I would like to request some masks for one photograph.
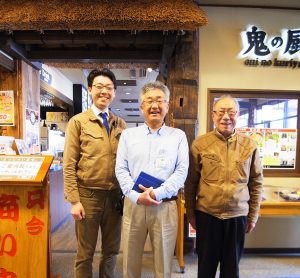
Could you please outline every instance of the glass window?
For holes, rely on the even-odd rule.
[[[237,127],[249,127],[282,128],[297,128],[298,108],[298,99],[282,99],[250,98],[236,98],[239,102],[240,106],[240,116],[237,123]]]

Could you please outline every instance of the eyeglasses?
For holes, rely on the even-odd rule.
[[[227,115],[231,118],[235,117],[238,111],[231,110],[227,111],[221,110],[217,110],[219,111],[212,111],[219,117],[223,117],[227,112]]]
[[[91,86],[95,87],[96,90],[99,91],[99,92],[104,90],[105,89],[107,90],[105,91],[112,92],[114,90],[114,86],[110,85],[107,85],[105,86],[101,84],[96,84]]]
[[[141,103],[143,103],[147,106],[151,106],[155,103],[157,103],[158,106],[159,104],[159,106],[165,103],[167,103],[167,100],[146,100]]]

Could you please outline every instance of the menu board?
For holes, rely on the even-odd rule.
[[[259,148],[261,161],[262,159],[263,168],[266,169],[272,168],[273,169],[295,169],[296,157],[297,130],[298,129],[281,129],[259,128],[237,128],[237,132],[242,132],[248,135],[257,142]]]
[[[14,92],[12,91],[0,91],[0,126],[13,126],[14,124]]]
[[[35,180],[40,169],[44,161],[45,157],[33,157],[27,156],[29,157],[21,156],[23,157],[17,156],[0,156],[0,180]]]

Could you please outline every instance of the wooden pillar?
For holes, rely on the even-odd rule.
[[[174,53],[168,66],[168,75],[167,84],[171,91],[170,104],[170,110],[168,120],[170,125],[184,130],[187,136],[189,144],[189,146],[195,138],[197,127],[198,97],[199,64],[199,42],[198,31],[194,31],[178,38]]]
[[[198,96],[199,64],[199,42],[198,31],[194,31],[179,38],[178,42],[176,44],[175,50],[168,66],[168,73],[167,84],[171,92],[170,101],[170,111],[166,120],[170,126],[173,126],[182,129],[186,133],[189,145],[190,146],[197,133]],[[178,217],[179,221],[178,226],[178,230],[176,246],[176,254],[181,272],[185,272],[185,264],[183,256],[184,250],[184,212],[185,214],[184,204],[182,200],[182,192],[178,193],[179,198],[177,203],[178,207]]]

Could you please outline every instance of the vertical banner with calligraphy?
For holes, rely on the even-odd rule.
[[[13,126],[14,124],[14,92],[10,90],[8,91],[0,91],[0,126]]]
[[[47,187],[43,188],[26,186],[10,187],[1,186],[0,191],[0,251],[1,271],[12,274],[9,276],[3,276],[0,272],[0,277],[34,278],[37,277],[47,277],[48,235],[48,217],[46,212],[48,200],[48,196]]]

